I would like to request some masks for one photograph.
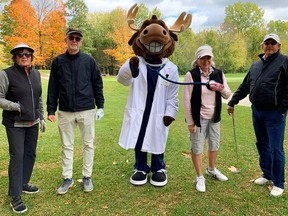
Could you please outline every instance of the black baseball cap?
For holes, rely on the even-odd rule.
[[[72,28],[68,29],[68,31],[66,32],[66,36],[67,36],[71,34],[79,34],[82,38],[83,36],[82,31],[78,29],[73,29]]]

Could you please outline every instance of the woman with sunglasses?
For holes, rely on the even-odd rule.
[[[234,94],[232,98],[228,103],[227,111],[229,115],[234,113],[234,106],[238,104],[241,99],[245,98],[249,93],[249,99],[252,104],[252,117],[255,135],[256,137],[256,145],[259,155],[259,164],[262,171],[262,175],[254,181],[255,184],[260,185],[272,184],[273,186],[270,195],[276,197],[280,196],[284,193],[285,171],[285,155],[283,146],[287,111],[288,107],[288,57],[280,53],[281,44],[279,36],[276,34],[271,33],[266,35],[265,35],[261,45],[262,47],[263,53],[259,55],[259,59],[253,63],[243,81]]]
[[[220,144],[220,128],[222,97],[228,99],[231,94],[231,91],[227,83],[223,72],[220,70],[214,67],[212,48],[208,45],[203,45],[198,48],[195,54],[195,59],[192,63],[192,70],[186,73],[184,82],[196,82],[211,83],[208,85],[189,85],[183,86],[183,104],[186,121],[190,135],[191,147],[191,156],[196,172],[196,190],[200,192],[206,192],[205,179],[202,173],[202,157],[205,139],[207,142],[208,150],[207,154],[208,160],[208,166],[206,169],[206,174],[215,178],[220,181],[226,181],[229,179],[216,168],[216,161]]]
[[[34,49],[23,43],[18,44],[10,51],[14,65],[1,71],[0,76],[0,106],[3,110],[2,117],[2,123],[5,127],[9,146],[10,161],[8,170],[9,180],[9,186],[8,195],[11,196],[12,200],[10,204],[15,213],[22,213],[28,210],[21,198],[22,191],[29,194],[38,193],[39,191],[38,187],[29,184],[33,169],[36,157],[36,149],[38,137],[39,125],[40,123],[40,130],[44,133],[46,126],[43,113],[41,78],[39,71],[32,67]]]

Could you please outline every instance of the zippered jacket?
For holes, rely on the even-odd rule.
[[[249,94],[249,99],[256,108],[260,110],[273,110],[277,109],[283,114],[287,111],[288,107],[288,57],[277,52],[265,59],[263,58],[264,54],[259,55],[260,60],[253,63],[249,71],[245,77],[242,83],[234,94],[228,105],[233,107],[234,105],[238,104],[240,100],[244,98]]]
[[[7,126],[13,126],[15,122],[33,122],[40,118],[41,120],[44,119],[43,112],[43,107],[41,95],[42,93],[41,81],[41,77],[39,71],[31,67],[29,75],[27,75],[24,68],[16,64],[8,68],[1,72],[0,79],[0,106],[3,110],[2,114],[3,118],[2,123]],[[18,103],[20,108],[20,112],[14,109]]]
[[[103,84],[101,74],[94,58],[87,54],[83,53],[80,51],[75,55],[70,55],[67,51],[60,55],[53,60],[50,75],[48,87],[47,108],[48,115],[55,115],[58,104],[61,111],[74,112],[89,110],[94,109],[96,104],[97,108],[104,108]]]

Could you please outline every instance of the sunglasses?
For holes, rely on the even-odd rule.
[[[80,37],[69,36],[68,38],[70,41],[74,41],[75,38],[76,42],[80,42],[82,38]]]
[[[274,45],[273,46],[277,44],[277,42],[275,41],[266,41],[263,43],[267,46],[270,45]]]
[[[17,55],[16,53],[17,57],[22,58],[24,55],[27,59],[28,58],[32,56],[32,53],[17,53]]]

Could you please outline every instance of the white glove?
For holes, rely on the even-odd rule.
[[[40,130],[41,132],[45,132],[46,128],[46,124],[45,120],[40,120]]]
[[[100,120],[104,115],[104,110],[101,108],[97,110],[95,118],[96,120]]]

